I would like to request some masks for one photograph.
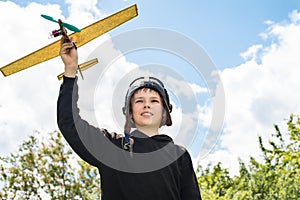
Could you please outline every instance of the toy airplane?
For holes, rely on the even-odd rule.
[[[60,36],[58,35],[63,35],[67,37],[67,32],[64,28],[64,27],[72,31],[76,32],[80,32],[81,30],[74,26],[70,24],[62,22],[62,20],[61,19],[57,20],[56,20],[49,16],[42,14],[41,16],[46,19],[50,21],[51,21],[55,22],[59,24],[60,28],[61,29],[52,31],[52,35],[55,37]]]
[[[54,22],[58,23],[60,28],[57,30],[52,31],[51,36],[53,37],[57,37],[61,35],[63,35],[65,39],[64,38],[64,42],[69,42],[71,41],[67,34],[67,32],[66,28],[72,31],[76,32],[80,32],[81,30],[74,26],[70,24],[64,22],[63,23],[61,19],[56,20],[51,17],[47,15],[42,14],[41,16],[46,19],[51,21]],[[83,80],[83,76],[81,68],[78,65],[78,71],[79,71],[82,78]],[[73,47],[77,49],[75,42],[73,42]]]
[[[120,11],[107,17],[92,24],[80,30],[74,26],[63,22],[60,20],[56,21],[51,17],[43,15],[43,17],[51,21],[57,22],[60,26],[59,30],[52,31],[52,35],[61,34],[67,34],[61,29],[65,30],[65,28],[75,32],[67,37],[71,37],[76,43],[76,47],[80,47],[85,44],[105,33],[109,31],[131,19],[138,15],[136,5],[133,5]],[[60,41],[57,41],[44,47],[21,58],[7,65],[0,68],[0,69],[4,76],[8,76],[15,73],[51,59],[56,57],[59,55],[60,45]],[[93,65],[97,62],[91,62],[94,63],[88,65]],[[79,67],[81,73],[81,68]]]
[[[98,59],[96,58],[94,59],[93,59],[84,63],[80,64],[79,63],[78,70],[81,74],[81,75],[83,79],[82,72],[83,71],[89,68],[98,63]],[[58,80],[62,80],[64,73],[62,73],[57,76]]]

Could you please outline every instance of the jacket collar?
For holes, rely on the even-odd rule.
[[[150,138],[158,141],[165,142],[170,142],[174,143],[172,138],[170,136],[163,134],[155,135],[150,137],[142,132],[138,130],[135,130],[131,133],[132,137],[137,138],[142,138],[147,139],[147,138],[151,139]]]

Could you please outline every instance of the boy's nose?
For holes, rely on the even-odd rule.
[[[150,105],[148,101],[146,101],[144,105],[144,108],[150,108]]]

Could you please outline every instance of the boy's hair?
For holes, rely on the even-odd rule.
[[[135,127],[135,125],[130,121],[132,121],[130,115],[132,114],[131,107],[131,100],[135,92],[143,88],[148,88],[155,91],[159,94],[163,101],[163,105],[166,115],[166,117],[163,124],[160,125],[164,126],[163,125],[171,126],[172,124],[172,120],[170,114],[172,110],[172,106],[170,103],[169,96],[166,89],[165,88],[163,83],[158,79],[154,77],[140,77],[132,81],[126,94],[124,107],[122,108],[123,112],[123,113],[126,117],[125,128],[125,132],[130,133],[130,129]]]

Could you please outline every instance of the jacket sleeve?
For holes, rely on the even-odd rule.
[[[93,145],[101,146],[101,142],[107,138],[111,140],[111,135],[105,130],[101,130],[92,126],[87,122],[80,117],[79,113],[79,109],[77,106],[78,97],[78,93],[77,78],[72,78],[64,77],[64,79],[60,89],[57,105],[57,120],[58,126],[61,132],[66,140],[74,151],[84,160],[90,164],[98,167],[100,162],[96,159],[95,154],[91,154],[86,145],[91,145],[91,148],[93,148],[92,144]],[[84,143],[82,139],[82,134],[89,139],[87,141],[96,141],[98,142]],[[80,136],[79,131],[81,134]]]
[[[194,171],[191,158],[188,152],[186,151],[183,156],[183,160],[181,178],[181,189],[180,193],[181,195],[181,199],[196,200],[201,200],[201,196],[199,187],[195,172]]]

